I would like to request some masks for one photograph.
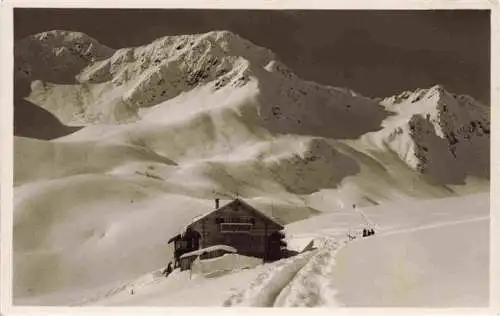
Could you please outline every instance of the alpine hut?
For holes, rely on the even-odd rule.
[[[281,252],[284,244],[283,241],[284,236],[281,232],[284,228],[280,223],[253,207],[241,199],[237,198],[226,204],[219,207],[219,199],[215,200],[215,208],[209,212],[200,216],[194,218],[185,228],[182,232],[169,240],[168,243],[174,243],[174,254],[176,265],[178,267],[180,258],[185,254],[190,253],[197,250],[215,246],[225,245],[236,249],[237,253],[246,256],[260,258],[267,262],[281,258]]]

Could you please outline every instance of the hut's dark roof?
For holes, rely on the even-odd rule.
[[[280,229],[284,229],[284,226],[277,222],[277,221],[266,214],[260,211],[252,206],[246,202],[238,198],[237,198],[232,201],[226,204],[201,215],[195,217],[182,229],[180,234],[178,234],[170,239],[169,239],[168,243],[170,243],[177,240],[181,238],[182,234],[186,231],[188,227],[216,211],[221,210],[221,209],[236,203],[239,203],[252,210],[266,219],[274,223],[280,227]]]
[[[186,227],[185,227],[183,231],[188,227],[209,215],[215,212],[233,204],[239,203],[248,208],[254,211],[271,222],[275,223],[276,225],[280,226],[281,229],[284,229],[283,225],[282,225],[275,220],[277,219],[272,218],[266,214],[255,208],[246,202],[238,198],[237,198],[232,201],[220,207],[198,216],[194,217]]]
[[[170,244],[170,243],[180,239],[181,238],[181,234],[178,234],[168,240],[168,244]]]

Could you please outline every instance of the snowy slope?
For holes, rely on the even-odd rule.
[[[215,195],[227,200],[238,195],[284,224],[298,222],[302,228],[314,222],[314,216],[335,216],[334,225],[341,225],[345,231],[360,226],[359,216],[351,210],[353,205],[379,211],[388,202],[426,204],[419,199],[441,198],[487,191],[489,186],[489,109],[469,98],[455,97],[438,86],[381,101],[365,97],[347,89],[324,86],[300,79],[270,51],[226,31],[179,36],[168,36],[139,47],[114,50],[81,33],[54,31],[31,36],[16,44],[16,79],[28,85],[27,101],[51,113],[60,121],[54,128],[85,126],[74,133],[50,141],[15,137],[14,301],[22,303],[65,304],[86,298],[96,290],[146,274],[169,262],[172,250],[164,243],[192,218],[211,209]],[[390,217],[405,223],[414,215],[394,210]],[[31,46],[39,55],[29,53]],[[315,232],[314,225],[305,234]],[[446,208],[455,208],[452,201]]]
[[[332,214],[317,216],[318,221],[306,220],[289,225],[288,230],[302,236],[308,235],[316,239],[317,249],[291,258],[247,270],[237,271],[213,278],[193,277],[189,273],[176,271],[166,279],[155,272],[99,294],[82,303],[93,305],[211,306],[338,307],[384,307],[477,307],[486,306],[488,301],[489,223],[488,196],[483,194],[464,197],[441,199],[425,202],[425,212],[417,208],[418,203],[409,206],[407,220],[394,220],[393,215],[401,210],[398,204],[378,207],[377,211],[365,209],[368,218],[377,224],[377,234],[368,238],[359,238],[349,241],[344,234],[347,230],[341,224],[346,224],[355,229],[364,222],[359,215],[357,224],[341,215]]]
[[[335,271],[332,275],[332,285],[337,291],[336,299],[344,306],[357,307],[378,307],[389,306],[412,307],[488,307],[489,289],[489,222],[487,216],[474,219],[410,231],[378,236],[362,242],[354,243],[339,253]]]

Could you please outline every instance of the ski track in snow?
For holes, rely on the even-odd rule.
[[[451,221],[440,223],[425,225],[411,228],[407,228],[395,230],[392,230],[384,232],[377,234],[379,236],[386,236],[396,234],[413,232],[421,230],[436,228],[453,225],[457,225],[472,222],[488,220],[491,218],[488,216],[482,216],[480,217],[470,218],[461,220],[453,221]]]
[[[340,240],[332,238],[326,241],[324,245],[295,276],[291,281],[281,292],[278,296],[273,305],[275,307],[300,307],[337,306],[341,305],[335,299],[336,291],[331,284],[333,269],[335,265],[335,256],[338,250],[346,244],[348,240]]]
[[[280,292],[290,281],[299,270],[306,265],[308,261],[315,252],[308,252],[286,259],[274,265],[268,270],[258,275],[256,279],[246,288],[230,296],[227,300],[223,302],[223,306],[242,306],[265,307],[269,307],[273,305],[275,299]]]
[[[269,270],[260,274],[248,287],[232,295],[222,305],[224,306],[282,307],[339,306],[335,299],[336,291],[330,284],[334,265],[336,252],[348,242],[347,237],[329,236],[322,241],[322,246],[315,250],[284,260]]]
[[[132,290],[132,292],[137,288],[143,287],[149,284],[160,282],[163,278],[155,279],[159,276],[159,271],[155,271],[152,275],[147,275],[142,277],[138,279],[132,279],[111,287],[99,292],[93,296],[85,298],[70,305],[71,306],[76,306],[89,305],[98,301],[115,296],[121,293],[126,291],[130,293]]]

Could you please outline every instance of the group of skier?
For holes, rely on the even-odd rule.
[[[362,235],[363,237],[367,237],[375,234],[375,232],[373,228],[368,229],[366,228],[363,229],[363,233]]]

